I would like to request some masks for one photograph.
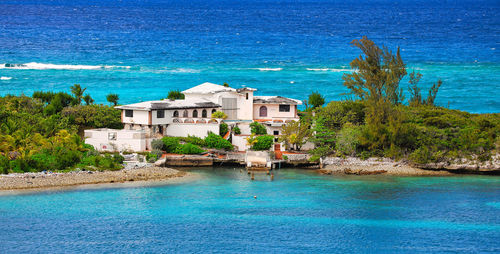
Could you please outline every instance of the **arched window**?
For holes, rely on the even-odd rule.
[[[173,112],[173,117],[179,117],[179,112],[177,110]]]
[[[261,106],[259,110],[259,116],[262,117],[267,117],[267,107],[265,106]]]
[[[207,118],[207,110],[205,109],[203,109],[202,114],[202,118]]]
[[[212,114],[216,112],[216,109],[212,109],[211,113],[212,111]]]
[[[188,111],[186,110],[184,110],[183,115],[183,117],[188,117]]]
[[[194,118],[197,118],[198,116],[198,111],[196,110],[194,110],[192,114],[193,119]]]

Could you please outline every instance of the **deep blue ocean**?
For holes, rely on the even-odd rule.
[[[193,182],[154,187],[65,191],[13,196],[0,196],[0,253],[214,253],[480,253],[500,253],[500,178],[489,176],[418,177],[359,176],[324,176],[312,171],[288,169],[277,171],[273,182],[267,175],[256,175],[256,181],[251,181],[245,172],[240,173],[239,169],[218,169],[195,170],[203,176]]]
[[[420,85],[427,88],[439,79],[444,81],[437,99],[438,105],[473,112],[500,112],[500,2],[496,0],[445,1],[401,0],[289,1],[285,0],[227,1],[95,0],[1,0],[0,5],[0,95],[23,93],[29,95],[36,90],[48,90],[67,91],[72,84],[79,83],[100,103],[104,103],[106,93],[119,93],[121,103],[131,103],[146,100],[164,98],[170,89],[185,89],[204,82],[227,83],[234,87],[247,86],[257,88],[260,95],[282,95],[304,100],[311,91],[320,91],[329,101],[342,99],[346,90],[342,84],[342,75],[350,71],[349,62],[361,53],[349,43],[365,35],[379,44],[394,50],[399,46],[409,70],[417,70],[424,75]],[[5,64],[25,64],[19,67],[6,67]],[[407,88],[406,79],[401,86]]]

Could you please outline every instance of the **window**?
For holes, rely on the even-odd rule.
[[[179,112],[177,110],[173,112],[173,117],[179,117]]]
[[[197,118],[198,116],[198,111],[196,110],[194,110],[192,114],[193,119],[194,118]]]
[[[273,130],[273,135],[279,135],[279,131],[275,130],[274,132]]]
[[[186,110],[184,110],[183,115],[183,117],[188,117],[188,111]]]
[[[212,109],[211,113],[212,111],[212,114],[216,112],[216,109]]]
[[[133,117],[133,110],[125,110],[125,117]]]
[[[246,100],[250,99],[249,98],[249,94],[247,92],[246,94]]]
[[[279,105],[279,112],[290,112],[290,105]]]
[[[261,106],[259,110],[259,116],[262,117],[267,117],[267,107],[265,106]]]
[[[158,110],[157,113],[157,118],[164,118],[165,116],[165,111],[163,110]]]
[[[108,133],[108,140],[116,140],[117,133],[115,132],[112,132]]]
[[[207,118],[207,110],[203,109],[202,114],[202,118]]]

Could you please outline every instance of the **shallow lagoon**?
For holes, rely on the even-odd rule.
[[[430,252],[460,251],[467,252],[500,252],[500,177],[491,176],[420,177],[356,176],[323,176],[307,170],[285,169],[276,172],[274,181],[264,174],[256,176],[256,181],[251,181],[247,174],[233,168],[195,170],[203,177],[188,183],[178,183],[164,186],[66,191],[0,197],[0,227],[2,231],[0,252],[178,252],[308,252]]]

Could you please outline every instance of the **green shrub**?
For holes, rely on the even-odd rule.
[[[186,143],[186,144],[181,145],[176,149],[176,153],[179,154],[199,154],[204,152],[205,151],[198,146],[197,146],[190,143]]]
[[[0,174],[8,174],[10,169],[10,165],[9,160],[6,156],[0,154]]]
[[[265,126],[264,126],[258,122],[252,122],[250,125],[251,130],[251,134],[258,135],[265,135],[267,134],[267,130]]]
[[[163,150],[164,148],[164,144],[163,140],[159,139],[156,139],[151,141],[151,146],[152,150]]]
[[[241,129],[237,126],[236,125],[233,129],[234,134],[238,135],[241,134]]]
[[[431,151],[426,147],[424,146],[417,149],[412,153],[410,154],[409,159],[410,161],[421,164],[424,164],[432,161],[432,156]]]
[[[262,135],[264,136],[260,136],[256,137],[257,142],[253,144],[252,149],[258,151],[260,151],[269,150],[274,142],[274,137],[270,135]]]
[[[35,168],[39,170],[54,170],[59,169],[58,161],[57,157],[51,154],[43,153],[39,153],[32,155],[30,158],[30,162],[33,168]]]
[[[361,130],[359,126],[355,126],[349,123],[346,123],[341,130],[337,133],[336,138],[336,150],[342,154],[347,155],[354,156],[360,143]]]
[[[223,139],[220,135],[217,135],[213,133],[209,133],[207,137],[205,139],[205,143],[208,148],[214,148],[219,149],[232,150],[233,148],[232,144],[227,140]]]
[[[194,136],[187,135],[189,136],[187,137],[180,137],[180,140],[186,143],[190,143],[202,147],[206,146],[205,141],[204,139]]]
[[[157,159],[160,159],[163,154],[164,153],[160,150],[152,150],[151,153],[152,154],[156,155]]]
[[[219,126],[219,135],[223,137],[228,131],[228,125],[226,123],[222,122],[221,123]]]
[[[171,90],[173,91],[169,91],[167,98],[167,99],[174,100],[181,99],[185,99],[185,95],[180,91],[178,90]]]
[[[226,119],[228,117],[227,114],[221,111],[217,111],[213,113],[212,113],[211,117],[214,119]]]
[[[164,137],[163,136],[162,140],[164,144],[164,150],[168,153],[174,153],[177,148],[180,145],[178,137],[166,137],[168,136]]]
[[[146,156],[146,161],[150,163],[152,163],[158,160],[158,155],[155,153],[156,154],[152,153],[147,153]]]
[[[371,153],[367,151],[362,151],[360,154],[360,158],[363,160],[365,160],[371,157]]]

